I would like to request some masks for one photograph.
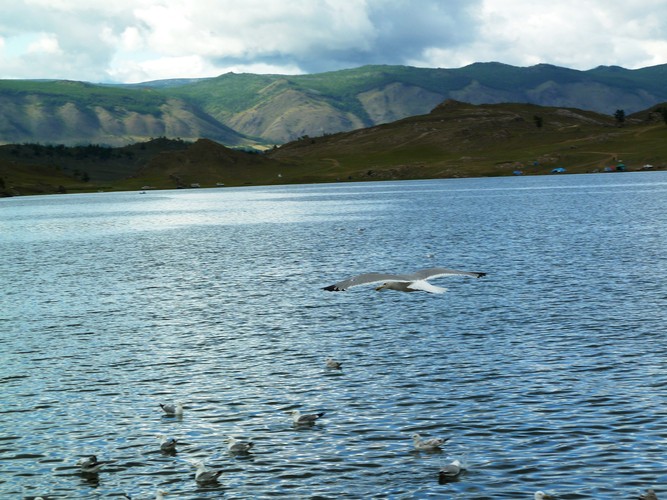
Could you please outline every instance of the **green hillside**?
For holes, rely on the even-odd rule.
[[[648,163],[655,169],[667,169],[667,126],[658,107],[667,111],[667,104],[627,116],[623,123],[613,117],[583,110],[522,104],[475,105],[449,100],[438,106],[430,113],[353,131],[316,137],[305,137],[263,153],[235,150],[205,138],[193,142],[163,138],[117,148],[90,145],[74,147],[28,144],[0,146],[0,193],[7,195],[84,191],[157,189],[323,182],[335,182],[458,177],[550,174],[555,168],[564,168],[569,173],[615,171],[621,162],[627,170],[642,170]]]
[[[606,168],[616,168],[621,161],[631,169],[641,169],[646,163],[660,169],[667,165],[667,127],[658,113],[646,111],[630,117],[620,126],[613,117],[575,109],[545,107],[523,104],[474,105],[448,100],[428,114],[362,130],[315,138],[307,138],[287,144],[269,153],[268,157],[309,167],[313,179],[337,180],[342,179],[367,180],[512,175],[516,170],[526,174],[546,174],[557,168],[563,168],[572,173],[602,171]]]

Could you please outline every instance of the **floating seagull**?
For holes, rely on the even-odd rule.
[[[176,404],[164,404],[160,403],[160,407],[161,407],[165,414],[172,416],[183,416],[183,406],[181,402],[177,402]]]
[[[163,490],[157,490],[156,493],[155,500],[164,500],[164,496],[167,496],[168,494],[169,493]],[[132,500],[132,496],[131,498],[128,494],[124,494],[124,497],[129,500]]]
[[[368,284],[383,283],[375,289],[378,291],[385,290],[393,290],[405,292],[409,292],[422,291],[430,293],[443,293],[448,289],[431,285],[427,280],[443,276],[458,275],[471,276],[477,278],[483,277],[487,273],[462,271],[440,268],[431,268],[429,269],[421,270],[411,274],[395,274],[373,273],[363,274],[349,278],[332,285],[323,288],[323,290],[332,291],[344,291],[352,287]]]
[[[639,500],[658,500],[658,498],[655,493],[656,492],[652,489],[648,489],[646,493],[639,496]]]
[[[555,497],[548,495],[542,491],[537,491],[534,495],[534,500],[547,500],[552,499]]]
[[[99,472],[103,464],[109,463],[107,462],[99,462],[95,454],[87,458],[78,459],[77,465],[79,465],[82,473],[91,474],[95,474]]]
[[[162,434],[156,434],[156,438],[161,440],[160,447],[161,450],[166,453],[171,453],[176,451],[176,447],[177,441],[175,438],[170,438]]]
[[[446,482],[450,480],[454,479],[465,469],[458,459],[454,459],[453,461],[447,464],[440,469],[439,474],[439,482]]]
[[[302,415],[299,410],[293,410],[290,412],[293,421],[295,425],[309,425],[314,424],[314,422],[326,414],[323,412],[315,414],[308,414]]]
[[[334,369],[338,370],[342,369],[342,363],[337,361],[332,358],[327,358],[326,361],[326,367],[330,369]]]
[[[444,444],[451,438],[434,438],[422,440],[420,434],[414,433],[412,437],[415,449],[419,450],[428,451],[439,450],[443,444]]]
[[[202,461],[193,462],[193,466],[197,468],[196,472],[195,477],[196,482],[201,483],[208,483],[217,482],[218,478],[222,473],[222,471],[218,471],[214,472],[207,469],[205,465]]]
[[[225,440],[227,443],[228,451],[231,453],[245,453],[249,452],[254,445],[254,443],[250,441],[245,441],[237,440],[234,436],[230,436]]]

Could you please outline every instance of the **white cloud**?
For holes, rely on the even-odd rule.
[[[51,33],[46,33],[41,35],[38,39],[28,45],[26,51],[29,55],[61,55],[62,53],[58,40],[55,34]]]
[[[370,64],[406,64],[436,67],[458,67],[477,61],[496,61],[525,66],[543,62],[580,69],[613,64],[631,68],[667,63],[667,3],[663,0],[564,0],[536,3],[532,0],[356,0],[243,0],[16,0],[3,7],[0,28],[0,78],[66,78],[93,81],[134,81],[164,78],[213,76],[229,71],[285,73],[316,72]]]
[[[557,2],[542,2],[533,7],[525,0],[486,0],[478,14],[479,36],[474,43],[458,52],[459,57],[471,61],[493,60],[518,65],[529,65],[543,62],[580,69],[587,69],[600,65],[619,65],[631,68],[643,67],[649,61],[660,59],[664,54],[656,53],[655,36],[665,40],[667,24],[667,3],[654,0],[636,0],[631,3],[593,0],[561,0]],[[663,62],[667,62],[667,57],[662,57]]]

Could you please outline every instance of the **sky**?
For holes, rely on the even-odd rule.
[[[475,62],[498,62],[524,67],[542,63],[583,70],[603,65],[615,65],[633,69],[667,63],[667,0],[147,0],[0,0],[0,79],[63,79],[103,83],[133,83],[164,79],[214,77],[228,72],[245,73],[301,74],[325,72],[371,64],[404,65],[433,68],[459,68]]]

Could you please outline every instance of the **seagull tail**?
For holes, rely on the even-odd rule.
[[[331,286],[324,287],[321,289],[328,291],[344,291],[345,289],[338,288],[336,285],[329,285]]]
[[[324,416],[325,414],[325,412],[321,412],[316,414],[318,418],[320,418]]]
[[[476,272],[475,275],[476,278],[481,278],[487,275],[487,273],[483,272]]]

